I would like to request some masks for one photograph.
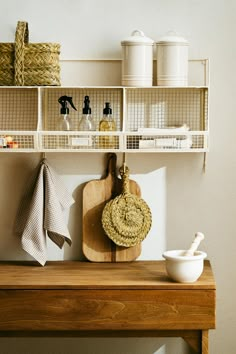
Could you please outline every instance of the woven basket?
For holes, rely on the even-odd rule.
[[[18,21],[15,36],[15,43],[0,43],[0,86],[31,86],[60,85],[60,67],[59,63],[60,45],[55,43],[29,43],[29,38],[28,23],[26,22]]]
[[[152,217],[150,209],[144,200],[129,192],[129,171],[127,166],[119,170],[123,181],[123,193],[107,203],[103,209],[102,220],[102,226],[107,236],[116,244],[120,246],[129,247],[140,244],[146,237],[151,227],[152,221]]]

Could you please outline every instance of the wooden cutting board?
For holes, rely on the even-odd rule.
[[[109,153],[108,158],[106,177],[103,179],[90,181],[85,186],[83,190],[83,218],[82,222],[83,226],[82,247],[84,255],[88,260],[96,262],[122,262],[135,260],[141,254],[141,244],[136,246],[130,247],[129,248],[118,246],[107,237],[102,227],[102,221],[101,223],[103,209],[107,201],[114,198],[118,195],[122,193],[122,180],[116,176],[116,163],[117,159],[116,155]],[[134,181],[130,179],[130,192],[140,197],[141,194],[139,185]]]

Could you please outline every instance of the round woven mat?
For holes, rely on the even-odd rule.
[[[127,167],[120,171],[123,182],[123,193],[107,203],[104,208],[102,216],[102,226],[108,237],[117,245],[127,247],[135,246],[143,241],[147,235],[151,227],[152,221],[152,217],[150,209],[144,200],[129,192],[129,171]]]

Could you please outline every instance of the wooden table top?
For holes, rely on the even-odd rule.
[[[203,289],[210,290],[214,290],[216,287],[211,266],[209,261],[205,261],[203,273],[197,282],[187,284],[174,282],[167,276],[165,268],[165,261],[140,261],[116,263],[97,263],[73,261],[48,261],[44,268],[34,262],[2,261],[0,264],[0,289],[85,289],[151,289],[158,290],[173,289],[194,289],[198,290]]]

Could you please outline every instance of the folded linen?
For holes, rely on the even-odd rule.
[[[59,177],[54,170],[48,163],[46,159],[43,159],[37,171],[33,176],[31,183],[28,184],[20,204],[15,223],[15,231],[21,235],[21,240],[22,248],[34,258],[42,265],[45,265],[47,258],[47,250],[46,235],[61,249],[66,241],[70,246],[72,243],[69,232],[64,220],[63,210],[70,207],[74,202],[74,200],[63,184]]]

